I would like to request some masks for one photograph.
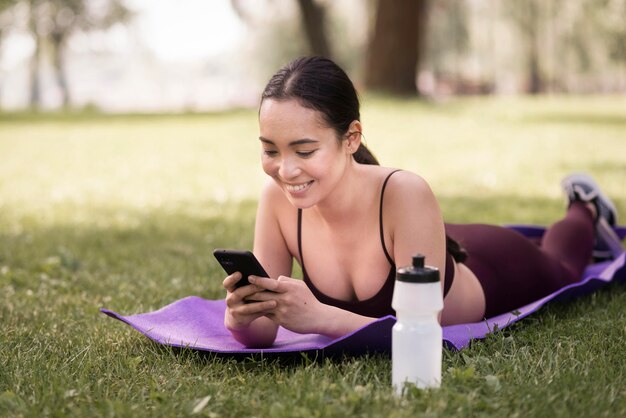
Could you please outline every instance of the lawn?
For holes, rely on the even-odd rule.
[[[100,306],[126,314],[150,311],[188,295],[222,299],[222,272],[210,254],[214,247],[251,248],[256,198],[265,179],[260,168],[256,110],[239,110],[225,113],[184,115],[0,114],[0,416],[265,416],[270,417],[347,416],[405,417],[414,416],[626,416],[626,363],[622,349],[626,344],[626,287],[615,284],[574,302],[552,304],[514,326],[458,352],[444,352],[442,389],[434,391],[413,391],[400,399],[392,396],[390,359],[382,355],[319,361],[304,357],[289,361],[252,357],[244,361],[156,345],[128,327],[101,314]],[[488,99],[467,98],[438,103],[365,96],[362,113],[366,142],[383,164],[416,171],[431,183],[448,221],[549,224],[562,214],[566,203],[559,187],[559,178],[572,171],[589,171],[615,201],[623,218],[626,214],[626,97],[512,98]]]

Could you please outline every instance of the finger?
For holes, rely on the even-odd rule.
[[[228,321],[227,327],[232,330],[233,329],[239,329],[247,327],[254,321],[259,318],[264,316],[267,311],[263,307],[257,312],[247,313],[251,311],[245,304],[246,308],[243,312],[240,304],[238,308],[231,309],[227,311]]]
[[[252,284],[249,285],[246,285],[235,289],[233,293],[237,295],[239,298],[244,299],[256,293],[262,292],[267,290],[259,286]]]
[[[242,315],[259,317],[265,315],[273,310],[277,305],[276,301],[272,300],[257,302],[253,302],[243,305],[237,309],[238,314]]]
[[[226,303],[229,308],[234,308],[244,303],[248,303],[246,299],[249,296],[260,292],[265,290],[254,285],[247,285],[237,288],[228,291],[226,298]]]
[[[226,295],[226,304],[229,308],[233,308],[245,302],[245,298],[256,293],[266,290],[260,287],[250,284],[249,285],[238,287],[233,287],[229,289],[226,289],[228,293]]]
[[[226,277],[223,282],[223,286],[227,291],[232,292],[236,289],[235,285],[241,280],[242,276],[240,272],[236,272]]]
[[[283,292],[282,288],[279,284],[278,280],[268,279],[270,278],[264,278],[257,276],[253,276],[249,276],[249,281],[260,288],[270,291],[275,292]]]
[[[264,290],[260,290],[246,297],[245,296],[245,301],[248,302],[258,302],[265,301],[276,300],[277,296],[276,292]]]
[[[243,301],[242,300],[239,296],[234,293],[229,292],[226,297],[225,299],[226,305],[229,309],[234,309],[241,305]]]

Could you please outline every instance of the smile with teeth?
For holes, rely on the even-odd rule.
[[[301,191],[308,187],[309,185],[313,183],[313,181],[309,181],[309,182],[298,184],[292,185],[294,184],[285,184],[285,188],[290,192],[296,192]]]

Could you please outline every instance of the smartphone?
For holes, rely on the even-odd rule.
[[[251,275],[262,277],[269,277],[261,265],[252,252],[247,251],[224,249],[215,249],[213,252],[214,256],[226,272],[230,275],[238,271],[242,274],[242,279],[234,286],[237,288],[250,284],[247,277]]]

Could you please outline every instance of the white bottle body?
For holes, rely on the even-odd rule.
[[[442,346],[442,329],[438,319],[438,314],[443,307],[443,301],[440,283],[413,283],[396,281],[392,305],[396,312],[397,321],[392,330],[392,384],[397,394],[401,394],[405,382],[413,383],[419,388],[435,388],[439,387],[441,380]]]

